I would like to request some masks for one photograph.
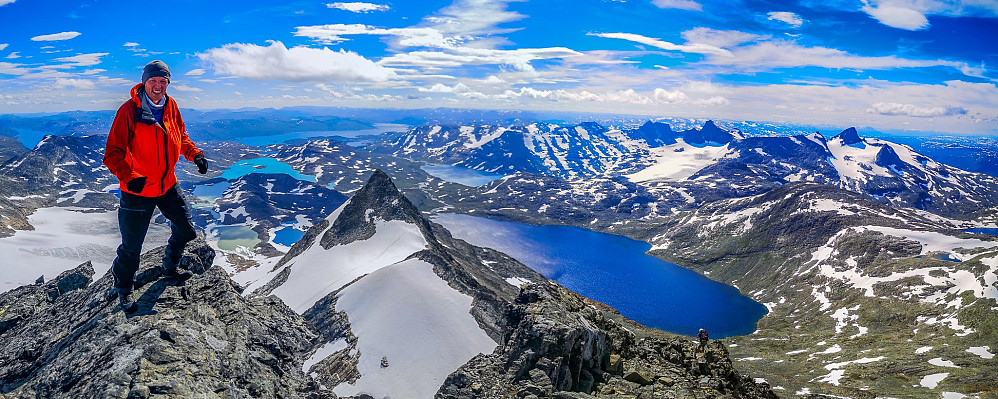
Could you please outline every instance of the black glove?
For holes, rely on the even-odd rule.
[[[208,167],[208,162],[203,153],[199,153],[199,154],[195,156],[193,162],[197,165],[199,174],[206,174]]]
[[[146,177],[138,177],[131,180],[127,183],[127,189],[134,193],[140,193],[143,189],[146,183],[147,179]]]

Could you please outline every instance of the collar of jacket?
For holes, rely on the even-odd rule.
[[[131,89],[131,96],[133,102],[137,108],[135,115],[135,121],[150,125],[156,125],[157,121],[152,112],[150,105],[142,100],[143,96],[140,94],[144,93],[144,85],[141,82]],[[164,112],[171,101],[174,101],[169,96],[165,96],[166,102],[164,105]]]

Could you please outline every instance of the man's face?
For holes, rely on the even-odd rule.
[[[159,103],[165,95],[169,80],[164,77],[150,77],[144,84],[145,91],[150,100],[155,103]]]

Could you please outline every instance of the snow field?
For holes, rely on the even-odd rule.
[[[59,207],[39,208],[35,213],[29,216],[28,221],[36,229],[18,231],[12,236],[0,239],[0,269],[0,292],[5,292],[27,284],[33,284],[38,277],[44,275],[47,280],[54,278],[62,272],[76,267],[89,260],[95,271],[94,280],[101,278],[110,268],[121,240],[117,222],[117,211],[89,213],[83,213],[84,208]],[[151,223],[143,245],[143,252],[165,245],[170,234],[169,226]]]
[[[293,259],[287,266],[291,271],[286,282],[272,292],[282,299],[287,305],[300,314],[309,309],[313,304],[327,295],[343,287],[357,278],[403,260],[412,254],[426,248],[427,243],[416,225],[400,221],[377,221],[375,234],[369,239],[331,247],[327,251],[316,243],[303,253]]]
[[[705,167],[715,163],[726,156],[731,152],[728,144],[718,147],[712,146],[696,147],[687,143],[681,138],[676,144],[650,149],[650,155],[653,160],[652,165],[638,172],[624,176],[629,180],[636,183],[654,180],[683,181],[695,174]]]
[[[358,368],[363,376],[354,384],[343,383],[333,389],[339,397],[367,394],[377,398],[432,398],[448,375],[479,353],[490,353],[498,346],[478,325],[470,313],[472,298],[453,289],[442,279],[433,272],[433,266],[421,260],[411,259],[375,271],[347,287],[339,294],[336,309],[347,313],[354,333],[358,338],[357,346],[360,356]],[[382,367],[381,359],[386,358],[389,367]]]

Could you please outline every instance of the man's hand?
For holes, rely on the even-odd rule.
[[[203,153],[199,153],[199,154],[195,156],[193,162],[197,165],[199,174],[206,174],[208,167],[208,162]]]
[[[134,193],[140,193],[143,189],[146,183],[147,179],[146,177],[138,177],[131,180],[127,183],[127,189]]]

